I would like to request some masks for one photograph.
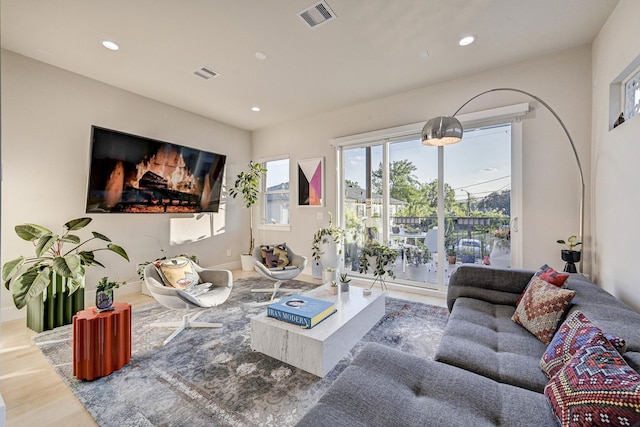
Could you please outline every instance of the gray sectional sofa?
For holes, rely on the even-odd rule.
[[[535,272],[470,265],[463,265],[452,274],[448,290],[448,305],[450,316],[434,360],[426,360],[377,344],[368,344],[359,354],[354,361],[338,378],[317,404],[299,422],[298,426],[475,426],[553,426],[557,423],[543,390],[548,380],[540,368],[540,360],[547,346],[525,329],[511,320],[517,301]],[[571,274],[566,288],[577,291],[568,312],[579,310],[604,331],[627,340],[627,349],[624,358],[633,369],[640,372],[640,315],[580,274]]]

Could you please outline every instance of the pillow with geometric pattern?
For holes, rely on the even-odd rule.
[[[566,288],[565,282],[569,278],[569,274],[556,272],[556,270],[544,263],[535,273],[533,277],[538,277],[550,284],[554,285],[559,287]],[[528,283],[521,295],[516,304],[516,306],[519,304],[529,284]]]
[[[513,321],[521,325],[531,332],[542,342],[548,345],[553,337],[559,325],[560,321],[569,307],[571,301],[575,295],[575,291],[559,288],[546,282],[539,278],[534,276],[525,292],[512,317]]]
[[[636,426],[640,421],[640,375],[630,367],[602,333],[597,332],[572,357],[549,382],[544,389],[544,393],[548,398],[556,417],[562,426],[589,426],[596,425],[619,426]]]
[[[183,290],[189,287],[200,283],[200,278],[196,270],[194,265],[190,259],[185,257],[180,256],[170,259],[156,261],[154,264],[163,280],[165,286],[171,287]]]
[[[569,314],[556,333],[547,348],[540,362],[541,368],[549,378],[556,374],[575,353],[595,334],[599,332],[604,334],[609,341],[616,349],[622,355],[626,349],[626,344],[625,340],[603,332],[600,328],[595,325],[578,309]]]

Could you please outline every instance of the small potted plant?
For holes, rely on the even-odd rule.
[[[453,243],[447,250],[447,255],[448,263],[451,265],[455,265],[457,261],[457,254],[455,249],[455,245]]]
[[[340,284],[341,292],[345,292],[349,291],[349,283],[351,280],[350,278],[349,280],[347,273],[342,273],[340,276]]]
[[[254,247],[253,228],[253,213],[252,208],[258,201],[260,186],[260,181],[261,177],[265,176],[267,171],[260,163],[253,163],[251,160],[248,165],[249,169],[248,172],[242,172],[238,174],[233,188],[229,189],[229,194],[234,198],[240,196],[243,198],[245,207],[250,210],[250,240],[248,253],[241,254],[242,269],[245,271],[253,271],[253,251]]]
[[[431,258],[431,254],[429,250],[426,246],[420,244],[417,246],[406,246],[404,251],[407,263],[407,272],[409,280],[423,282],[427,281],[428,266],[427,265]]]
[[[583,244],[578,240],[577,236],[573,235],[568,237],[566,241],[562,239],[556,241],[561,245],[565,245],[568,249],[561,250],[561,254],[562,260],[566,262],[565,266],[564,271],[570,273],[578,273],[575,264],[576,262],[580,262],[581,258],[581,252],[573,249]]]
[[[331,282],[337,280],[337,276],[338,272],[336,268],[328,267],[330,268],[325,268],[322,273],[323,277],[323,281],[324,283]]]
[[[334,280],[330,282],[329,290],[332,295],[336,295],[337,294],[338,286],[336,281]]]
[[[113,304],[114,300],[113,291],[114,288],[119,288],[120,284],[124,285],[127,283],[125,282],[108,281],[108,277],[103,277],[99,282],[96,288],[96,311],[100,312],[105,311],[114,310]]]

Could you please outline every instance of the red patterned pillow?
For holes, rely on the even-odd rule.
[[[540,268],[536,274],[539,277],[543,280],[558,287],[562,287],[566,281],[569,277],[569,274],[565,273],[559,273],[554,269],[545,264]]]
[[[559,288],[544,281],[537,277],[533,277],[530,283],[524,293],[511,319],[526,328],[545,344],[549,344],[562,318],[575,294],[575,291]]]
[[[569,278],[569,274],[563,273],[558,273],[557,271],[545,264],[537,270],[532,279],[532,281],[534,277],[538,277],[547,282],[556,286],[565,288],[565,281]],[[525,289],[516,303],[516,307],[519,304],[531,281],[530,282]]]
[[[603,425],[612,426],[633,426],[640,422],[640,375],[625,363],[623,358],[601,333],[596,333],[584,346],[580,348],[561,370],[548,382],[543,393],[548,397],[555,415],[563,426]]]
[[[541,368],[549,378],[556,374],[575,353],[595,334],[599,332],[604,334],[601,329],[595,325],[580,311],[576,310],[567,317],[554,336],[551,342],[547,348],[540,362]],[[610,343],[622,354],[626,348],[626,344],[624,340],[609,334],[605,334]]]

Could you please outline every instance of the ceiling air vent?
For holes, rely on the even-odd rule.
[[[204,66],[194,71],[195,75],[206,80],[219,76],[219,74],[209,68],[205,66]]]
[[[329,5],[325,1],[321,1],[301,11],[298,15],[312,28],[313,28],[330,20],[336,18],[336,14],[332,11]]]

